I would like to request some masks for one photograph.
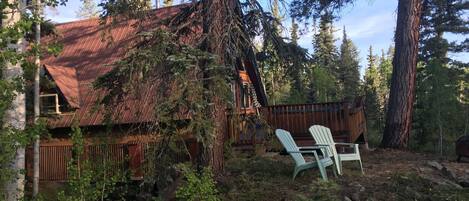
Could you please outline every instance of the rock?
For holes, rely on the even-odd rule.
[[[360,201],[359,193],[353,193],[351,197],[353,201]]]
[[[457,180],[457,177],[453,170],[446,168],[448,167],[444,167],[442,170],[443,173],[448,177],[453,180]]]
[[[365,187],[362,186],[359,190],[360,192],[364,192],[365,191]]]
[[[432,170],[431,168],[427,167],[419,167],[418,170],[420,172],[428,172]]]
[[[429,165],[429,166],[441,171],[443,168],[443,166],[439,163],[435,161],[429,161],[428,160],[427,165]]]
[[[437,178],[430,176],[422,175],[422,178],[426,179],[438,185],[444,185],[459,189],[462,189],[462,186],[450,180],[442,178]]]
[[[351,201],[353,200],[348,197],[346,196],[345,195],[343,200],[346,201]]]

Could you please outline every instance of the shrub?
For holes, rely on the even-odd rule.
[[[219,201],[218,192],[215,186],[215,183],[213,179],[213,174],[209,168],[204,168],[200,173],[195,170],[187,165],[181,165],[180,168],[186,181],[182,186],[180,186],[176,192],[176,196],[177,200],[192,201]]]
[[[66,190],[63,190],[58,193],[57,199],[60,201],[85,201],[106,200],[110,199],[109,197],[115,190],[119,181],[123,178],[121,172],[113,169],[114,165],[104,156],[100,158],[101,156],[92,161],[84,157],[85,147],[85,142],[81,130],[77,125],[72,128],[71,138],[73,143],[72,152],[72,157],[69,163],[68,172],[69,170],[69,176]]]

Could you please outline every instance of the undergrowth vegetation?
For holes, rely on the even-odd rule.
[[[434,160],[438,156],[424,155],[408,152],[394,152],[387,150],[378,150],[374,152],[362,153],[365,169],[365,175],[362,175],[356,163],[344,163],[344,175],[335,178],[328,168],[329,181],[321,180],[318,169],[310,169],[303,172],[292,181],[293,162],[289,156],[282,156],[275,153],[268,153],[262,156],[256,156],[235,152],[230,160],[225,164],[225,174],[218,178],[217,186],[222,200],[266,200],[332,201],[348,199],[353,200],[395,200],[399,201],[418,200],[427,200],[431,201],[450,200],[454,201],[469,200],[469,189],[443,184],[448,181],[444,175],[428,166],[426,161]]]
[[[238,201],[248,200],[335,200],[335,197],[330,197],[330,195],[337,195],[340,189],[334,181],[324,182],[319,179],[319,171],[306,171],[294,180],[292,180],[292,174],[293,166],[287,161],[279,161],[270,157],[251,156],[235,154],[235,157],[227,161],[226,168],[226,174],[220,179],[219,186],[220,192],[223,196],[222,200],[240,200]]]
[[[428,180],[417,174],[413,173],[402,173],[393,175],[391,179],[392,183],[390,190],[396,195],[396,199],[404,201],[405,200],[450,200],[454,201],[467,200],[469,199],[469,189],[460,189],[453,187],[441,185],[435,185]]]

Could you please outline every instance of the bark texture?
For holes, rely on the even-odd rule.
[[[24,187],[25,177],[22,172],[25,168],[25,149],[20,147],[17,151],[15,159],[11,164],[13,169],[16,170],[17,174],[5,187],[6,196],[7,196],[5,200],[10,201],[15,201],[19,200],[23,197],[24,193]],[[13,128],[19,130],[24,130],[25,126],[26,118],[25,95],[22,91],[16,91],[16,96],[11,105],[11,107],[3,118],[6,125],[5,126]],[[21,16],[20,12],[8,8],[6,9],[7,17],[3,19],[1,25],[7,27],[12,26],[20,20]],[[12,79],[16,77],[20,77],[24,74],[21,67],[18,63],[14,65],[10,63],[7,66],[4,73],[5,79]],[[23,45],[22,40],[19,40],[17,44],[11,44],[11,47],[16,49],[18,51],[22,51]],[[8,3],[15,3],[15,0],[9,0]],[[22,6],[21,2],[18,2],[20,6]]]
[[[203,26],[204,39],[201,46],[203,50],[210,52],[219,56],[218,62],[222,64],[225,63],[224,54],[225,56],[225,47],[224,38],[225,34],[222,26],[227,18],[229,11],[230,3],[234,0],[203,0],[202,2],[203,23],[202,28]],[[203,163],[211,166],[214,172],[220,172],[223,168],[223,146],[224,137],[226,134],[225,126],[226,122],[225,105],[218,97],[211,97],[214,107],[209,111],[207,111],[214,121],[215,130],[215,134],[212,145],[211,147],[204,147],[205,154]],[[205,88],[209,89],[212,87],[209,83],[205,83]],[[207,70],[203,77],[210,77]]]
[[[40,115],[40,102],[39,104],[40,98],[40,71],[41,67],[40,56],[38,53],[35,57],[35,64],[36,66],[34,80],[34,120],[37,125]],[[40,136],[36,136],[36,139],[34,143],[33,176],[33,197],[36,197],[39,191],[39,176],[40,160]],[[35,38],[36,46],[39,47],[41,38],[41,23],[35,23]],[[35,13],[36,17],[42,17],[42,7],[41,0],[36,0]]]
[[[399,0],[398,5],[397,25],[395,33],[395,52],[393,60],[393,69],[391,83],[390,95],[388,109],[386,116],[386,123],[381,146],[388,148],[406,148],[408,144],[411,128],[413,105],[415,94],[415,86],[416,70],[418,50],[419,34],[420,18],[422,10],[422,0]]]

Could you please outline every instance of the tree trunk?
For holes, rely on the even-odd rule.
[[[40,72],[41,66],[39,53],[37,53],[35,57],[35,61],[36,69],[34,77],[34,123],[37,124],[39,119],[40,113],[40,107],[39,103],[40,99]],[[34,147],[33,176],[33,197],[37,196],[39,189],[39,173],[40,163],[39,165],[40,157],[40,136],[36,136],[36,139],[34,143]],[[36,46],[39,47],[41,38],[41,25],[40,20],[37,20],[35,27],[35,38]],[[36,17],[38,18],[42,17],[42,9],[41,0],[36,0],[36,4],[35,13]]]
[[[388,110],[386,116],[386,123],[382,142],[380,146],[390,148],[406,148],[408,144],[411,128],[413,103],[415,94],[415,82],[417,58],[418,51],[419,33],[420,18],[422,9],[422,0],[399,0],[398,7],[397,25],[395,33],[395,52],[393,60],[393,69]]]
[[[201,46],[202,50],[209,52],[218,56],[218,62],[223,65],[229,65],[230,58],[228,58],[227,41],[229,30],[226,29],[226,25],[231,23],[236,18],[236,9],[238,5],[236,0],[202,0],[203,25],[202,25],[205,38]],[[207,156],[204,160],[212,167],[215,172],[222,171],[223,165],[224,155],[223,157],[224,138],[226,134],[226,127],[227,119],[225,111],[226,109],[226,104],[222,101],[220,97],[212,97],[211,100],[214,104],[212,109],[208,112],[214,122],[215,128],[215,135],[213,141],[214,142],[212,147],[205,147]],[[210,89],[215,86],[209,84],[204,87],[210,90]],[[209,77],[211,75],[203,75]]]
[[[6,200],[11,201],[16,201],[22,198],[24,194],[24,179],[25,177],[22,171],[25,167],[25,149],[20,147],[19,147],[16,152],[15,160],[11,164],[17,175],[5,186]],[[7,112],[4,118],[4,123],[9,127],[19,130],[24,130],[25,126],[26,118],[25,97],[24,93],[20,91],[16,91],[16,96],[13,101],[10,108]],[[9,8],[8,7],[5,11],[7,17],[2,20],[2,26],[8,27],[14,25],[20,20],[21,16],[20,12],[17,9],[16,11]],[[14,65],[8,62],[4,73],[5,79],[12,79],[16,77],[22,77],[23,73],[21,66],[18,63]],[[23,47],[22,40],[19,40],[16,44],[12,44],[11,47],[15,48],[18,51],[22,51]],[[15,3],[15,0],[9,0],[8,3]],[[21,2],[17,2],[21,5],[22,7]]]

